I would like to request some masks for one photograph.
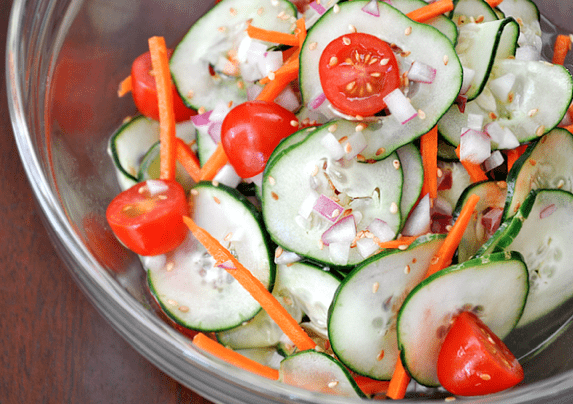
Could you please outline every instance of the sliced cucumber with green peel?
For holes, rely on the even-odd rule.
[[[147,271],[150,290],[167,315],[184,327],[207,332],[233,328],[254,317],[262,309],[257,301],[224,269],[215,265],[215,260],[193,236],[189,235],[182,245],[172,252],[154,259],[144,261]],[[192,218],[201,227],[205,229],[225,247],[268,288],[272,287],[275,275],[275,269],[268,243],[268,237],[265,232],[259,214],[249,201],[235,190],[222,185],[215,186],[205,181],[196,185],[191,192]]]
[[[542,44],[540,20],[540,14],[538,8],[534,2],[530,0],[505,0],[497,6],[505,15],[507,17],[513,17],[520,25],[520,36],[518,41],[519,47],[532,46],[538,50],[541,50]]]
[[[511,130],[521,144],[535,139],[548,132],[560,123],[570,104],[573,94],[573,85],[571,74],[563,66],[550,64],[546,62],[505,59],[495,61],[490,76],[490,80],[505,77],[510,74],[516,78],[511,91],[512,95],[508,100],[503,101],[497,100],[487,86],[482,94],[475,100],[466,104],[464,113],[460,112],[458,105],[453,105],[440,121],[438,125],[440,133],[449,142],[454,145],[459,145],[462,129],[467,126],[469,113],[484,116],[484,125],[496,121],[501,127]],[[486,102],[481,99],[486,96],[490,99]],[[492,149],[496,149],[496,144],[492,142]]]
[[[452,43],[456,43],[458,35],[457,25],[445,15],[441,15],[425,22],[425,24],[432,26],[437,29],[447,37]],[[423,0],[392,0],[391,5],[403,13],[407,14],[428,4]]]
[[[436,365],[440,347],[456,314],[462,311],[473,311],[499,337],[503,339],[515,326],[521,317],[528,294],[529,287],[527,269],[520,254],[515,252],[502,252],[467,261],[461,264],[444,269],[429,277],[412,290],[404,302],[398,314],[397,326],[398,342],[402,363],[412,378],[422,385],[439,386]]]
[[[313,391],[325,394],[345,397],[366,398],[348,371],[335,359],[325,353],[307,350],[289,356],[281,362],[279,370],[279,381],[289,385],[298,387],[306,390]]]
[[[462,84],[462,69],[451,41],[436,29],[428,25],[414,22],[396,9],[383,2],[378,2],[379,18],[361,10],[368,4],[367,0],[340,3],[338,8],[332,8],[321,17],[308,32],[300,56],[300,68],[299,77],[303,106],[324,95],[320,79],[318,66],[321,55],[328,44],[335,39],[351,32],[348,27],[356,28],[357,32],[370,34],[396,46],[399,50],[397,57],[400,73],[406,73],[413,61],[421,62],[436,69],[436,76],[433,82],[428,84],[420,83],[408,95],[415,110],[423,112],[405,124],[401,124],[394,116],[374,117],[378,122],[378,134],[370,140],[369,149],[362,154],[367,158],[383,158],[382,150],[387,154],[429,131],[457,97]],[[314,111],[327,117],[336,117],[327,99]]]
[[[566,191],[573,192],[573,148],[573,135],[565,129],[556,128],[528,147],[525,152],[513,166],[508,175],[507,179],[509,192],[504,215],[505,219],[513,217],[532,189],[561,189]]]
[[[281,153],[266,166],[263,180],[262,211],[267,229],[273,240],[284,249],[328,266],[343,267],[353,266],[364,260],[356,248],[349,248],[347,257],[341,259],[333,255],[334,250],[323,243],[322,238],[324,233],[341,220],[351,214],[357,223],[357,231],[365,229],[375,220],[382,220],[394,234],[398,233],[401,223],[400,205],[403,180],[401,167],[393,162],[398,159],[395,153],[383,160],[368,163],[359,161],[344,151],[346,142],[363,135],[355,130],[355,124],[345,121],[340,121],[335,124],[325,125],[310,133],[304,140]],[[320,216],[321,209],[313,209],[319,199],[333,207],[327,217]],[[344,155],[332,157],[332,149],[323,146],[326,141],[333,142],[335,150],[338,146]],[[352,153],[351,146],[345,149]]]
[[[137,177],[139,183],[148,179],[158,179],[160,175],[160,142],[158,141],[150,148],[143,158],[139,168]],[[176,179],[183,187],[188,192],[195,183],[182,165],[178,161],[176,164]]]
[[[498,16],[490,5],[484,0],[454,0],[454,9],[450,16],[455,23],[459,26],[462,26],[467,23],[478,21],[485,22],[494,21],[498,19]]]
[[[424,172],[421,155],[419,150],[412,142],[396,150],[403,173],[403,183],[408,185],[403,187],[400,207],[402,218],[402,224],[404,224],[417,201],[421,193],[424,177]]]
[[[451,177],[451,187],[438,190],[438,196],[446,200],[452,207],[455,207],[460,197],[468,186],[472,183],[468,173],[459,161],[453,161],[447,162],[438,160],[438,167],[441,171],[443,176]]]
[[[517,41],[519,33],[519,27],[516,21],[512,17],[507,19],[476,23],[469,23],[460,27],[460,31],[456,47],[456,51],[464,68],[468,68],[475,72],[473,79],[469,88],[465,94],[470,101],[476,98],[482,91],[485,86],[496,59],[503,59],[515,55],[515,51],[517,47]]]
[[[208,132],[208,126],[206,125],[198,128],[197,131],[197,156],[199,160],[201,166],[203,166],[215,151],[218,146]]]
[[[386,251],[370,258],[354,270],[345,278],[337,292],[330,310],[328,325],[329,335],[332,348],[338,358],[349,368],[356,373],[380,380],[386,380],[391,378],[398,356],[398,349],[395,330],[396,314],[407,294],[424,278],[432,258],[443,243],[445,235],[428,235],[417,239],[406,251],[394,250]]]
[[[245,31],[249,23],[256,27],[288,33],[292,32],[297,13],[293,4],[284,0],[224,0],[217,4],[194,24],[175,49],[170,61],[170,67],[174,82],[181,97],[188,106],[198,109],[202,107],[206,110],[212,110],[221,101],[228,102],[232,101],[235,105],[247,101],[245,84],[239,76],[226,75],[222,72],[213,72],[211,68],[220,64],[220,60],[231,59],[238,49],[240,43],[246,36]]]
[[[502,181],[486,181],[472,185],[466,189],[460,198],[453,213],[456,218],[469,197],[474,194],[479,196],[480,198],[471,217],[458,247],[457,254],[459,262],[463,262],[473,257],[480,248],[493,234],[498,229],[490,222],[499,220],[500,223],[504,207],[507,193],[507,184]],[[486,220],[489,226],[484,223]]]

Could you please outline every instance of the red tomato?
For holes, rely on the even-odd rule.
[[[170,251],[180,245],[187,236],[188,230],[182,219],[182,215],[189,215],[189,209],[185,192],[181,185],[175,181],[161,180],[161,187],[165,186],[163,191],[151,193],[147,181],[135,185],[116,196],[107,208],[106,215],[109,224],[118,239],[128,248],[138,254],[146,256],[159,255]]]
[[[514,356],[505,345],[475,314],[468,312],[462,312],[455,320],[442,345],[439,355],[437,366],[439,380],[443,387],[454,394],[464,396],[484,395],[498,392],[514,386],[523,380],[524,374],[522,367]]]
[[[335,108],[348,115],[371,116],[385,108],[386,104],[383,99],[389,93],[399,87],[401,81],[397,61],[391,48],[388,44],[375,36],[363,33],[351,33],[342,36],[329,43],[324,50],[319,61],[319,74],[322,87],[326,97]]]
[[[159,120],[158,104],[156,86],[154,77],[150,74],[152,71],[151,57],[148,51],[134,60],[131,71],[132,83],[132,95],[135,103],[140,113],[152,119]],[[172,85],[173,93],[174,112],[176,121],[179,122],[187,120],[197,112],[187,107],[179,95],[174,85]],[[168,49],[169,58],[174,51]]]
[[[238,105],[229,112],[222,123],[221,136],[222,144],[229,161],[239,176],[243,178],[250,178],[262,172],[269,157],[280,141],[298,130],[298,120],[294,114],[275,103],[260,101],[250,101]]]

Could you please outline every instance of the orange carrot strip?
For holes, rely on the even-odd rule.
[[[389,384],[387,393],[386,397],[393,399],[403,399],[408,385],[410,381],[410,377],[404,368],[401,361],[400,356],[398,358],[395,369]]]
[[[572,134],[573,132],[573,124],[568,126],[562,127],[565,129],[571,132]]]
[[[278,69],[274,73],[274,79],[278,79],[276,77],[284,74],[292,75],[295,71],[298,75],[299,61],[298,57],[294,58],[293,59],[291,55],[291,59],[286,62]],[[269,84],[272,80],[267,76],[259,81],[260,84]]]
[[[506,150],[507,162],[507,168],[508,172],[509,172],[515,163],[524,152],[526,150],[527,146],[528,145],[521,145],[514,149]]]
[[[130,75],[120,82],[118,90],[118,97],[122,97],[126,95],[128,93],[132,91],[132,79],[131,75]]]
[[[278,380],[279,374],[278,370],[265,366],[230,349],[211,339],[201,332],[193,338],[193,344],[214,356],[227,362],[235,366],[272,380]]]
[[[220,169],[228,163],[228,158],[226,155],[221,142],[219,142],[215,151],[209,158],[205,163],[201,169],[200,176],[200,181],[209,181],[213,179]]]
[[[434,126],[434,128],[422,136],[420,145],[424,174],[424,181],[421,194],[424,195],[428,193],[431,199],[437,198],[437,168],[438,132],[437,126]]]
[[[257,97],[257,100],[265,101],[269,102],[273,102],[278,95],[293,81],[298,77],[298,63],[295,68],[289,70],[275,76],[274,80],[269,81],[265,86],[261,92]]]
[[[159,111],[160,133],[160,178],[174,180],[176,171],[176,151],[175,140],[176,136],[175,127],[175,118],[173,106],[173,95],[171,79],[171,74],[169,68],[169,59],[164,38],[155,36],[148,39],[157,92]]]
[[[198,241],[203,245],[215,260],[218,265],[231,261],[232,267],[224,266],[224,269],[232,275],[251,295],[260,305],[297,347],[301,351],[315,348],[316,344],[300,326],[297,322],[256,277],[246,268],[225,248],[212,236],[206,231],[195,224],[191,218],[187,217],[183,217],[184,221]]]
[[[246,31],[249,37],[263,41],[293,46],[299,46],[299,39],[294,35],[281,32],[277,31],[268,30],[249,25]]]
[[[553,64],[563,65],[566,57],[572,46],[570,36],[566,35],[557,35],[554,46],[554,52],[552,60]]]
[[[199,182],[201,177],[201,169],[199,161],[196,155],[186,143],[180,138],[176,138],[176,155],[177,159],[195,182]]]
[[[494,8],[500,5],[503,1],[504,0],[486,0],[486,1],[490,6],[490,7]]]
[[[439,0],[434,2],[420,8],[412,11],[407,14],[408,17],[417,22],[423,23],[432,19],[438,16],[451,11],[455,8],[452,0]]]
[[[417,238],[417,236],[406,236],[408,237],[403,237],[399,239],[384,242],[380,242],[378,243],[378,247],[383,249],[400,248],[406,246],[406,247],[413,243]]]
[[[306,28],[305,21],[304,17],[299,19],[296,22],[296,28],[295,33],[296,31],[296,36],[298,39],[298,47],[301,48],[306,37],[307,33]]]
[[[388,389],[389,381],[383,381],[375,380],[365,376],[358,375],[353,377],[358,386],[361,390],[361,391],[367,395],[372,395],[376,394],[385,393]]]
[[[487,176],[481,168],[479,164],[475,164],[467,161],[461,161],[460,161],[468,173],[472,182],[474,183],[482,181],[488,180]],[[458,146],[455,151],[458,158],[460,158],[460,146]]]
[[[430,276],[444,268],[450,265],[453,256],[461,240],[469,222],[474,212],[476,206],[480,198],[477,194],[472,194],[462,208],[462,209],[452,228],[448,233],[444,242],[432,260],[426,274],[426,278]]]

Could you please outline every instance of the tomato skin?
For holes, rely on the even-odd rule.
[[[496,393],[516,385],[524,379],[524,371],[517,360],[505,345],[475,314],[468,312],[463,312],[455,318],[454,322],[443,343],[439,354],[437,366],[439,380],[443,387],[454,394],[464,396],[482,395]]]
[[[181,185],[175,181],[169,180],[161,180],[166,186],[165,191],[151,195],[147,186],[147,181],[139,183],[117,195],[108,206],[106,213],[107,220],[116,237],[128,248],[139,255],[150,256],[163,254],[172,250],[181,244],[188,234],[188,230],[182,219],[183,215],[189,215],[189,209],[186,194]]]
[[[400,86],[401,82],[398,64],[391,47],[387,43],[372,35],[364,33],[350,33],[335,39],[326,46],[319,61],[319,74],[321,83],[325,96],[335,108],[348,115],[371,116],[384,109],[386,105],[383,99],[389,93]]]
[[[243,178],[250,178],[262,172],[269,157],[281,140],[298,130],[298,120],[294,114],[276,103],[260,101],[250,101],[238,105],[229,112],[222,123],[221,138],[222,144],[229,161],[239,176]]]
[[[134,60],[131,70],[132,84],[132,95],[136,106],[141,114],[153,119],[159,120],[159,115],[157,93],[155,81],[154,77],[150,74],[152,68],[150,52],[146,52]],[[175,120],[178,122],[189,120],[191,116],[196,115],[196,111],[187,107],[177,92],[176,87],[172,84]],[[168,50],[168,56],[170,57],[174,50]]]

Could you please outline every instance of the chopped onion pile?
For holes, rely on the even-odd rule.
[[[485,131],[490,137],[492,143],[496,144],[498,149],[513,149],[519,146],[520,144],[517,138],[509,128],[502,128],[498,122],[492,122],[485,125]]]
[[[467,128],[463,128],[460,143],[460,160],[469,162],[475,164],[482,164],[491,154],[491,139],[487,133]]]
[[[380,15],[378,4],[378,0],[371,0],[370,2],[365,5],[362,9],[364,12],[372,16],[379,17]]]
[[[357,233],[355,220],[352,214],[343,218],[337,222],[324,232],[321,237],[322,242],[327,246],[338,243],[341,244],[348,244],[349,248],[352,242],[356,236]]]

